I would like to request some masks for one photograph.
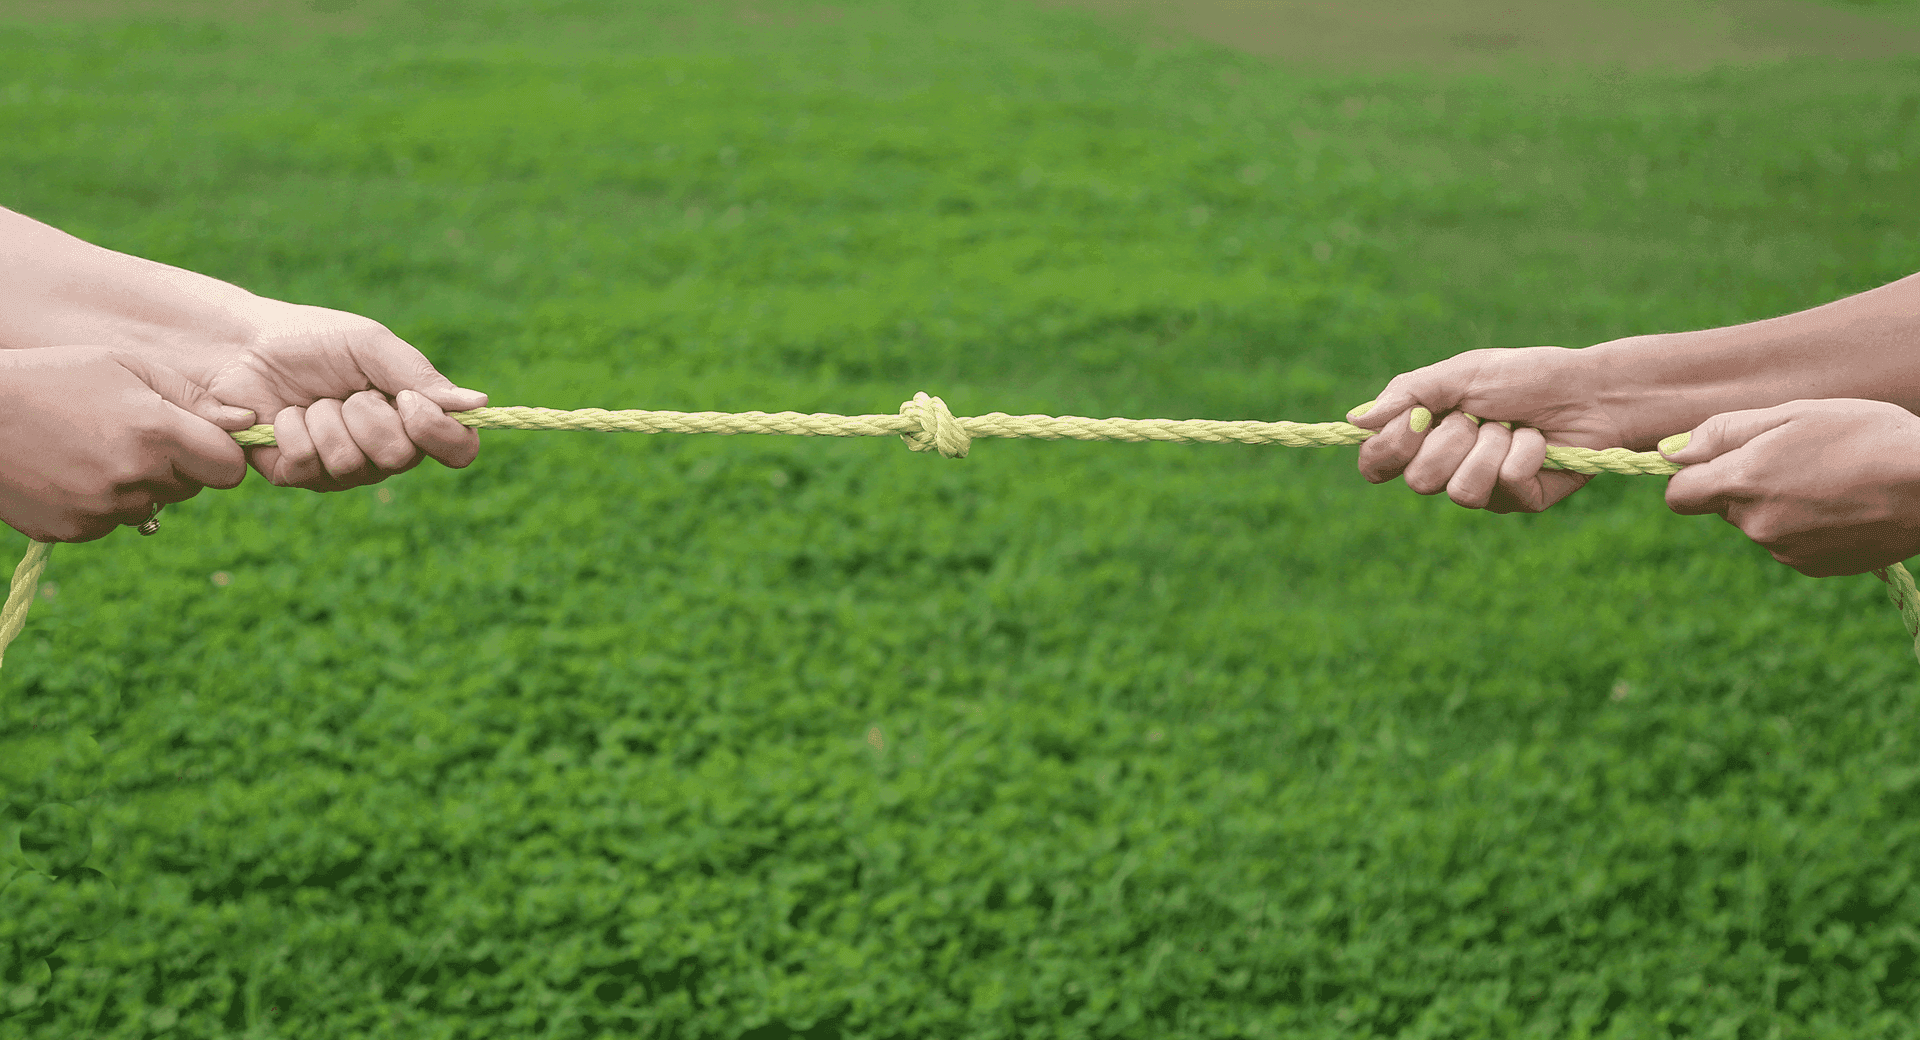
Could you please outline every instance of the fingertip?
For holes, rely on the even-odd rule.
[[[1692,432],[1688,431],[1665,438],[1658,443],[1657,447],[1659,452],[1670,460],[1676,455],[1683,452],[1691,442]]]
[[[446,468],[465,469],[477,459],[480,447],[476,437],[472,442],[447,449],[429,452],[429,455]]]
[[[448,413],[472,410],[486,405],[488,396],[479,392],[450,386],[423,390],[410,391],[416,397],[442,411]]]

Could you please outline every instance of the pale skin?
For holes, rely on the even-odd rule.
[[[0,519],[39,541],[88,541],[147,518],[153,506],[240,484],[248,462],[276,485],[331,492],[378,482],[431,458],[463,468],[478,456],[478,434],[445,413],[485,406],[486,394],[457,387],[416,350],[376,321],[352,313],[264,298],[217,279],[94,246],[20,214],[0,207],[0,444]],[[1541,512],[1584,485],[1588,476],[1541,468],[1547,444],[1651,449],[1662,436],[1692,431],[1691,444],[1667,457],[1688,467],[1668,480],[1667,503],[1678,514],[1718,513],[1789,566],[1814,577],[1864,573],[1920,553],[1920,280],[1920,274],[1795,314],[1725,328],[1624,338],[1579,350],[1542,347],[1477,349],[1393,378],[1356,425],[1381,432],[1360,447],[1359,471],[1375,484],[1403,475],[1414,491],[1497,512]],[[240,448],[228,434],[259,422],[273,424],[279,447]],[[1407,421],[1414,406],[1426,407],[1439,421],[1418,432]]]
[[[1920,554],[1920,344],[1920,273],[1868,291],[1785,316],[1724,328],[1626,338],[1578,350],[1542,347],[1473,350],[1393,378],[1366,413],[1347,420],[1381,433],[1361,445],[1358,469],[1374,484],[1402,475],[1416,493],[1446,493],[1457,505],[1501,512],[1541,512],[1584,485],[1589,476],[1540,468],[1548,444],[1650,450],[1665,436],[1692,431],[1690,443],[1665,457],[1688,468],[1670,478],[1665,501],[1681,515],[1718,513],[1786,565],[1812,577],[1861,574]],[[1422,433],[1410,428],[1414,406],[1427,407],[1438,420]]]
[[[419,352],[378,322],[356,314],[262,297],[218,279],[95,246],[14,211],[0,207],[0,444],[0,519],[38,541],[88,541],[147,518],[154,505],[183,501],[206,487],[231,488],[242,481],[248,463],[275,485],[327,492],[374,484],[430,458],[461,469],[478,457],[478,433],[445,414],[486,406],[486,394],[456,387]],[[278,446],[241,448],[228,434],[261,423],[273,425]]]

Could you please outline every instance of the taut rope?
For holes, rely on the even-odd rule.
[[[478,429],[580,430],[658,433],[777,434],[844,437],[898,435],[915,452],[935,451],[947,458],[966,458],[973,437],[1265,444],[1299,447],[1360,444],[1376,432],[1344,422],[1317,423],[1109,418],[994,414],[955,418],[941,399],[919,392],[896,413],[849,416],[825,413],[703,412],[586,409],[562,410],[533,407],[492,407],[447,413],[465,426]],[[1683,469],[1655,452],[1548,445],[1542,468],[1587,473],[1670,475]],[[22,627],[52,545],[35,541],[16,570],[6,604],[0,611],[0,658]],[[1899,609],[1920,660],[1920,593],[1901,562],[1872,572],[1888,585],[1888,596]],[[258,425],[231,435],[242,446],[276,445],[271,425]],[[1432,415],[1426,408],[1414,408],[1415,426],[1422,429]]]

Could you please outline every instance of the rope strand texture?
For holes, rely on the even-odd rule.
[[[1376,432],[1344,422],[1319,423],[1107,418],[992,413],[971,417],[954,417],[942,399],[920,392],[896,414],[842,415],[826,413],[698,412],[587,409],[563,410],[533,407],[493,407],[446,413],[464,425],[479,429],[557,430],[657,433],[773,434],[851,437],[898,435],[915,451],[937,451],[946,458],[966,458],[974,437],[1214,443],[1277,444],[1294,447],[1360,444]],[[1654,452],[1634,452],[1624,448],[1598,450],[1567,446],[1549,446],[1543,467],[1584,473],[1673,474],[1682,468]],[[240,445],[276,445],[271,425],[258,425],[232,435]]]
[[[558,430],[658,433],[771,434],[852,437],[899,435],[911,450],[965,459],[975,437],[1215,443],[1276,444],[1294,447],[1360,444],[1377,433],[1343,421],[1318,423],[1107,418],[994,413],[956,418],[941,398],[921,392],[900,406],[898,414],[842,415],[826,413],[704,412],[587,409],[563,410],[534,407],[491,407],[448,413],[456,421],[475,429]],[[1655,452],[1548,445],[1542,468],[1584,473],[1670,475],[1683,469]],[[6,606],[0,610],[0,659],[22,626],[52,546],[35,541],[15,573]],[[1902,563],[1872,572],[1888,585],[1889,597],[1899,609],[1920,660],[1920,593]],[[242,446],[277,445],[272,425],[258,425],[231,435]]]

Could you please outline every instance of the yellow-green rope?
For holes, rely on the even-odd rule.
[[[913,451],[935,451],[947,458],[965,458],[974,437],[1266,444],[1300,447],[1360,444],[1376,432],[1344,422],[1317,423],[1107,418],[994,413],[955,418],[941,399],[922,392],[900,406],[899,413],[850,416],[824,413],[698,412],[587,409],[563,410],[532,407],[493,407],[447,413],[462,424],[475,429],[578,430],[660,433],[775,434],[848,437],[898,435]],[[1670,475],[1683,469],[1655,452],[1548,445],[1542,468],[1593,474],[1603,473]],[[7,602],[0,612],[0,658],[22,627],[52,545],[34,541],[14,575]],[[1889,597],[1899,609],[1920,660],[1920,593],[1902,563],[1872,572],[1888,585]],[[271,425],[258,425],[231,435],[242,446],[276,445]],[[1423,429],[1433,416],[1426,408],[1413,408],[1414,427]]]

